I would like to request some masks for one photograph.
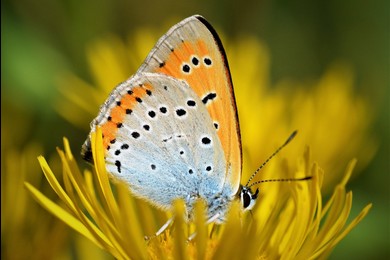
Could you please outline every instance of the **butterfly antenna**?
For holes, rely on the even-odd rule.
[[[268,182],[284,182],[299,181],[303,181],[312,179],[312,176],[306,176],[308,177],[298,178],[292,178],[276,179],[270,179],[257,181],[253,183],[249,186],[247,186],[248,188],[257,184]]]
[[[255,176],[270,160],[278,153],[296,136],[297,132],[297,130],[295,130],[288,138],[285,142],[285,143],[280,146],[271,156],[267,158],[265,162],[258,168],[256,170],[249,179],[245,186],[249,186],[248,185],[250,182]],[[266,182],[264,181],[259,181],[262,182]],[[253,185],[252,183],[251,187]],[[258,183],[257,181],[256,183]]]

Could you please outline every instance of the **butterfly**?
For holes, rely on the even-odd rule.
[[[240,130],[232,80],[226,55],[221,41],[217,33],[209,23],[201,15],[194,15],[176,24],[163,36],[158,41],[136,73],[127,80],[116,87],[102,106],[98,115],[91,123],[91,134],[99,126],[102,130],[107,172],[127,183],[131,192],[137,197],[144,199],[160,209],[171,210],[173,200],[180,199],[184,200],[188,219],[191,219],[195,201],[202,198],[207,204],[207,218],[210,222],[223,223],[232,200],[239,199],[244,209],[252,209],[258,196],[259,190],[253,192],[248,185],[254,175],[249,180],[246,185],[241,185],[242,157]],[[82,148],[82,156],[88,161],[92,161],[90,134]],[[292,139],[293,134],[285,144]]]

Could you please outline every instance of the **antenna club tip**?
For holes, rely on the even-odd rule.
[[[298,131],[299,130],[294,130],[293,132],[289,137],[285,143],[286,144],[287,144],[297,135]]]

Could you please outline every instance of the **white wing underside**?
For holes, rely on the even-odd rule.
[[[126,92],[143,84],[148,84],[152,86],[151,95],[143,97],[142,103],[137,104],[130,115],[126,115],[122,126],[118,131],[115,143],[111,145],[106,154],[106,160],[107,170],[115,176],[128,184],[133,194],[149,201],[156,206],[165,209],[171,208],[172,200],[179,198],[188,201],[198,197],[206,199],[222,191],[225,182],[226,168],[223,150],[208,112],[200,99],[185,82],[164,75],[153,73],[138,73],[127,81],[118,86],[112,93],[110,97],[102,107],[99,115],[92,124],[100,125],[105,123],[111,110]],[[194,101],[196,106],[188,106],[187,101]],[[148,113],[153,110],[156,115],[152,118]],[[161,107],[168,108],[165,113],[160,112]],[[129,149],[122,149],[124,144],[128,145]],[[133,138],[134,133],[140,134],[137,138]],[[148,130],[144,129],[145,124],[149,126]],[[116,164],[120,161],[120,167]]]

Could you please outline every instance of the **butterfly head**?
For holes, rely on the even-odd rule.
[[[239,198],[244,211],[249,210],[251,210],[254,206],[258,197],[259,191],[258,187],[254,193],[253,192],[250,187],[246,186],[241,186],[241,187],[238,194],[239,194]]]
[[[258,187],[254,193],[251,188],[252,186],[267,182],[281,182],[304,181],[309,180],[313,177],[308,176],[301,178],[291,178],[273,179],[269,179],[261,180],[251,183],[252,180],[256,175],[272,158],[292,140],[296,135],[298,131],[294,131],[285,142],[285,143],[280,146],[272,155],[267,158],[264,162],[251,176],[245,185],[241,185],[238,194],[240,201],[244,211],[251,210],[254,206],[258,197],[259,193]]]

